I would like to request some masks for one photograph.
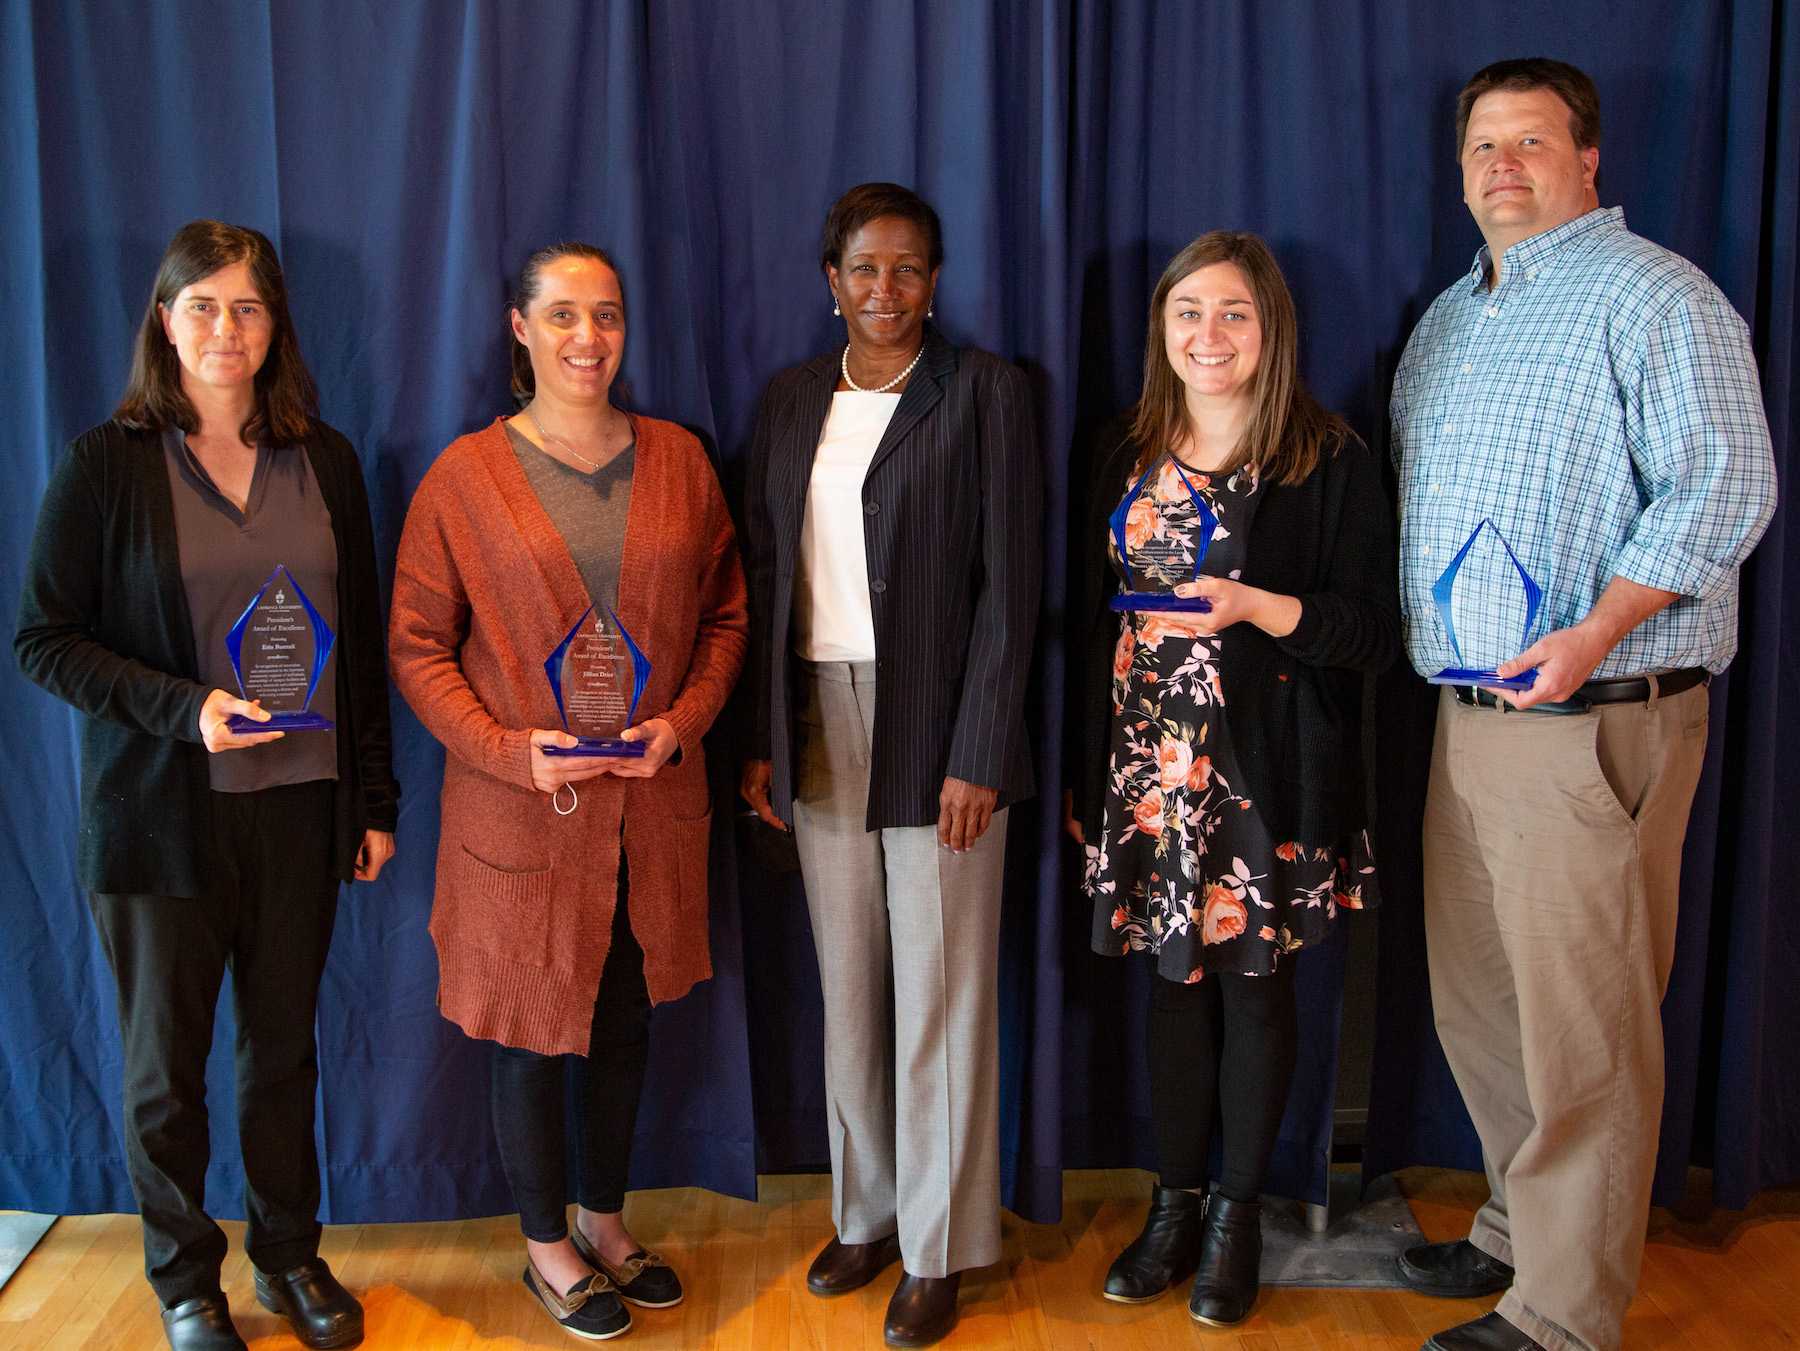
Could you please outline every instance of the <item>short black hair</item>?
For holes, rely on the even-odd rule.
[[[1571,64],[1548,58],[1537,57],[1504,60],[1487,65],[1470,78],[1459,94],[1456,115],[1456,154],[1460,159],[1468,122],[1474,105],[1482,95],[1498,90],[1522,92],[1543,88],[1554,92],[1570,109],[1570,132],[1578,150],[1599,146],[1601,132],[1600,101],[1596,85],[1586,73]]]
[[[928,243],[928,265],[933,272],[942,265],[944,254],[939,217],[931,205],[911,189],[891,182],[871,182],[858,185],[845,192],[830,208],[825,221],[821,242],[821,269],[841,266],[843,253],[851,236],[874,219],[899,218],[915,224],[926,236]]]

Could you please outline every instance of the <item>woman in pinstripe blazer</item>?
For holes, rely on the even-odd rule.
[[[812,1292],[829,1296],[864,1286],[899,1256],[905,1272],[887,1309],[890,1345],[927,1346],[954,1326],[959,1272],[999,1258],[996,963],[1007,808],[1034,791],[1022,711],[1039,596],[1041,471],[1022,373],[989,353],[953,346],[927,323],[943,254],[936,212],[907,188],[877,182],[851,189],[828,214],[821,260],[848,345],[778,374],[765,393],[754,438],[748,505],[755,725],[742,793],[767,823],[796,833],[821,971],[835,1233],[807,1277]]]

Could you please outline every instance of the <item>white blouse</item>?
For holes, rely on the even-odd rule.
[[[803,660],[818,662],[868,662],[876,657],[863,527],[862,487],[871,461],[902,395],[841,391],[835,392],[813,464],[805,505],[795,600],[795,652]]]

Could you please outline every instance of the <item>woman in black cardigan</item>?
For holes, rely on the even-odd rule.
[[[1189,1310],[1198,1321],[1225,1326],[1246,1317],[1258,1291],[1260,1192],[1288,1094],[1298,1040],[1292,971],[1296,954],[1323,941],[1336,912],[1374,904],[1374,874],[1366,831],[1359,719],[1363,677],[1394,660],[1399,632],[1392,519],[1371,454],[1298,381],[1295,309],[1275,261],[1256,236],[1217,231],[1194,240],[1166,267],[1151,304],[1142,395],[1131,416],[1100,435],[1074,617],[1075,777],[1067,829],[1086,848],[1085,888],[1094,901],[1094,948],[1103,953],[1151,952],[1156,963],[1149,1028],[1152,1099],[1162,1173],[1143,1232],[1111,1266],[1103,1293],[1123,1303],[1151,1300],[1198,1267]],[[1224,1164],[1215,1193],[1205,1194],[1214,1109],[1222,1111]],[[1207,602],[1206,610],[1170,608],[1170,595]]]
[[[366,495],[356,456],[344,438],[316,418],[315,388],[302,363],[275,251],[259,232],[200,220],[181,228],[165,253],[138,336],[128,388],[113,419],[77,438],[55,470],[40,511],[14,640],[27,676],[83,713],[80,873],[117,985],[123,1048],[127,1166],[143,1218],[147,1275],[163,1305],[167,1338],[174,1348],[242,1348],[218,1283],[227,1240],[202,1209],[208,1153],[205,1069],[223,971],[232,969],[237,1027],[238,1111],[256,1295],[312,1347],[353,1346],[362,1336],[362,1309],[318,1257],[320,1188],[313,1127],[318,1070],[313,1018],[341,881],[374,879],[392,854],[399,788],[393,778],[378,584]],[[225,640],[254,595],[290,608],[302,593],[336,635],[310,702],[333,730],[233,731],[234,716],[260,725],[271,713],[240,697]],[[242,640],[248,668],[257,642]]]

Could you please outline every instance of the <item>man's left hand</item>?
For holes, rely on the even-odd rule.
[[[1561,702],[1570,699],[1611,650],[1612,643],[1584,623],[1550,632],[1516,657],[1500,665],[1496,673],[1503,678],[1511,678],[1535,667],[1538,673],[1534,684],[1528,689],[1494,691],[1517,708],[1525,709],[1544,702]]]

